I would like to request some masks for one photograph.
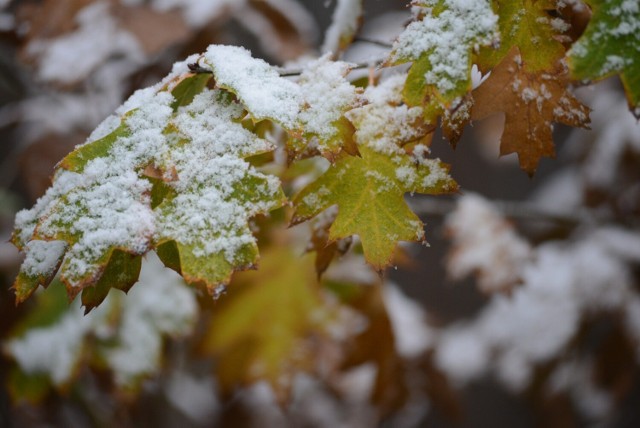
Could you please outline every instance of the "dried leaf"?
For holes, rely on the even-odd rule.
[[[478,120],[497,112],[505,112],[505,122],[500,149],[501,156],[517,152],[521,168],[533,176],[541,157],[555,157],[555,150],[552,139],[553,121],[572,126],[587,127],[589,120],[589,110],[568,92],[566,72],[560,64],[552,69],[533,72],[529,71],[518,49],[514,48],[500,64],[494,68],[488,79],[473,92],[475,103],[470,114],[473,120]]]

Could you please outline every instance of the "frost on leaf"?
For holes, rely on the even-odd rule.
[[[314,271],[312,255],[308,255],[301,259],[286,248],[276,246],[262,255],[260,270],[240,273],[234,279],[228,293],[219,300],[202,344],[202,350],[217,357],[216,372],[223,393],[230,394],[234,388],[262,380],[268,382],[273,389],[280,402],[285,402],[291,389],[294,375],[299,372],[312,371],[315,366],[317,348],[322,337],[327,337],[334,313],[324,300]]]
[[[585,2],[591,6],[593,14],[590,22],[582,36],[571,48],[567,55],[572,78],[584,80],[597,80],[615,74],[619,74],[625,89],[630,109],[636,118],[640,118],[640,3],[636,0],[589,0]]]
[[[389,62],[395,64],[413,61],[405,87],[404,94],[405,101],[412,106],[430,105],[425,113],[430,115],[437,114],[444,109],[449,108],[454,100],[462,96],[471,89],[471,78],[472,56],[480,46],[494,42],[497,18],[494,14],[488,1],[459,1],[425,0],[416,2],[417,17],[398,38],[393,47]]]
[[[141,255],[156,247],[165,263],[183,274],[188,281],[212,287],[228,280],[233,271],[252,265],[257,257],[255,240],[247,225],[249,218],[280,206],[284,200],[278,179],[260,173],[243,159],[272,150],[270,144],[243,128],[239,121],[245,110],[227,91],[205,89],[210,76],[189,74],[186,62],[176,64],[172,73],[157,85],[137,92],[93,133],[89,140],[61,161],[54,175],[53,184],[32,209],[18,212],[13,242],[27,254],[15,286],[18,301],[25,300],[38,285],[46,286],[53,278],[60,264],[59,274],[71,297],[83,290],[83,301],[90,309],[105,298],[110,287],[128,290],[138,277]]]
[[[521,168],[532,175],[535,171],[541,157],[555,157],[555,150],[552,137],[553,121],[572,126],[586,127],[589,123],[589,109],[583,105],[568,92],[566,72],[562,66],[558,65],[554,68],[537,72],[529,72],[516,47],[510,53],[492,72],[488,79],[473,92],[475,103],[471,111],[471,118],[476,121],[497,112],[504,112],[505,116],[504,130],[501,138],[500,155],[517,153]]]
[[[455,191],[458,185],[448,176],[448,168],[438,160],[425,158],[429,147],[419,143],[406,149],[401,145],[417,141],[427,133],[424,129],[420,132],[408,125],[420,120],[420,108],[409,108],[405,105],[394,105],[399,95],[397,90],[401,85],[403,77],[393,77],[378,87],[369,88],[365,94],[371,104],[350,111],[349,116],[356,128],[355,138],[361,156],[342,156],[320,177],[302,190],[294,199],[295,211],[293,222],[297,223],[315,216],[333,205],[338,205],[338,215],[329,230],[329,242],[356,234],[361,238],[366,260],[379,270],[389,264],[398,241],[418,241],[424,238],[423,224],[404,202],[403,197],[405,193],[439,194]]]

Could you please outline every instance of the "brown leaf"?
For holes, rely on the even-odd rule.
[[[347,349],[346,357],[343,364],[343,369],[352,368],[371,361],[377,365],[377,375],[370,399],[379,409],[383,417],[396,411],[405,404],[409,393],[405,378],[406,374],[406,364],[396,352],[395,339],[389,317],[382,298],[382,284],[378,284],[368,287],[361,287],[359,295],[354,298],[348,303],[367,317],[368,321],[367,329],[353,339]]]
[[[46,0],[38,4],[31,2],[26,4],[20,5],[17,14],[17,21],[20,26],[27,29],[25,36],[27,43],[35,39],[46,39],[60,36],[74,30],[77,26],[75,19],[76,14],[82,9],[92,3],[94,0]]]
[[[175,11],[160,12],[153,10],[150,6],[132,7],[128,7],[118,4],[113,11],[114,16],[118,19],[121,27],[134,35],[146,54],[153,55],[161,52],[171,46],[184,41],[191,35],[191,31],[179,12]]]
[[[501,141],[500,156],[517,152],[521,168],[533,176],[541,157],[556,157],[552,138],[553,122],[588,128],[590,110],[570,94],[567,89],[568,81],[565,68],[559,64],[553,69],[534,72],[526,71],[518,48],[513,48],[507,56],[492,71],[490,76],[480,87],[473,91],[475,102],[471,112],[471,120],[479,120],[497,112],[505,112],[505,123]]]
[[[334,259],[343,255],[347,252],[352,242],[351,237],[332,241],[329,240],[329,229],[335,219],[337,214],[337,210],[333,208],[327,210],[317,217],[310,223],[311,233],[311,237],[306,250],[308,252],[316,252],[315,264],[316,272],[319,278],[324,273]]]
[[[311,42],[308,28],[301,28],[300,23],[293,22],[291,14],[283,8],[292,5],[287,2],[279,2],[260,0],[250,0],[245,15],[247,29],[255,33],[261,46],[268,54],[281,61],[293,60],[308,52],[311,46]],[[256,21],[260,23],[259,28],[255,28]]]

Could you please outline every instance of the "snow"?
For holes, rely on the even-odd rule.
[[[302,106],[303,96],[300,87],[293,82],[279,76],[278,72],[263,60],[251,57],[251,53],[242,47],[215,45],[210,45],[204,55],[201,64],[212,69],[218,86],[230,90],[236,94],[255,120],[273,119],[287,129],[297,129],[297,117]]]
[[[637,334],[638,321],[637,298],[632,290],[631,272],[628,265],[616,256],[616,251],[610,251],[600,246],[597,232],[583,236],[571,244],[556,242],[545,243],[537,248],[535,258],[526,265],[522,272],[522,285],[513,290],[511,296],[496,295],[475,319],[444,329],[436,344],[437,363],[447,374],[460,382],[469,382],[494,368],[500,380],[514,390],[521,391],[528,383],[528,374],[535,366],[549,361],[561,354],[577,332],[581,319],[593,313],[626,310],[628,327]],[[484,355],[489,352],[497,357],[489,362]]]
[[[595,385],[593,379],[594,363],[588,359],[583,358],[559,365],[552,373],[549,383],[549,391],[554,394],[567,392],[571,400],[578,409],[582,416],[592,420],[602,419],[610,412],[614,404],[614,398],[609,392],[602,389]]]
[[[491,43],[496,37],[497,16],[493,13],[490,3],[485,0],[474,1],[454,0],[446,2],[446,8],[435,16],[432,9],[439,3],[435,0],[421,1],[422,6],[416,8],[418,14],[425,14],[421,20],[412,22],[403,33],[401,33],[393,47],[390,61],[397,62],[416,60],[427,54],[431,67],[425,74],[425,83],[435,86],[442,94],[451,91],[461,82],[469,80],[470,51],[480,46]]]
[[[363,9],[362,0],[338,0],[332,15],[332,23],[326,31],[324,41],[320,50],[324,53],[332,53],[337,54],[341,49],[341,43],[345,37],[350,37],[354,35],[358,29],[359,20],[363,13]]]
[[[304,125],[305,132],[317,135],[320,139],[318,146],[321,151],[330,149],[325,142],[336,135],[337,130],[333,124],[349,109],[355,106],[360,101],[357,88],[350,84],[345,78],[350,69],[350,64],[338,61],[331,61],[327,54],[316,61],[314,61],[306,66],[298,81],[301,90],[304,95],[304,107],[300,113],[300,119]]]
[[[69,383],[85,355],[83,351],[89,345],[88,336],[96,336],[97,353],[104,356],[107,366],[114,372],[116,383],[124,388],[142,376],[150,375],[158,369],[161,355],[162,335],[167,334],[176,337],[189,334],[194,326],[197,317],[198,309],[194,293],[175,272],[164,267],[155,254],[151,253],[144,259],[139,282],[135,284],[126,297],[118,291],[112,291],[100,307],[85,316],[80,305],[80,299],[76,299],[63,316],[51,326],[29,329],[25,335],[9,340],[5,345],[5,350],[19,365],[28,374],[46,374],[57,387]],[[113,319],[119,319],[118,323],[113,327]],[[115,316],[114,311],[120,315]]]
[[[446,217],[446,229],[452,240],[453,248],[447,260],[447,272],[453,279],[461,279],[470,274],[478,273],[478,287],[485,292],[503,291],[510,288],[520,280],[522,267],[531,255],[531,250],[528,244],[516,234],[513,228],[489,202],[480,196],[469,192],[459,199],[456,210]]]
[[[472,329],[468,329],[461,327],[453,327],[447,330],[445,334],[439,337],[435,353],[435,364],[453,381],[461,384],[470,379],[479,377],[487,368],[490,362],[490,351],[485,340]]]
[[[420,136],[423,131],[417,127],[411,126],[422,118],[422,109],[418,107],[409,107],[401,103],[402,96],[401,91],[407,76],[400,74],[389,77],[376,86],[368,86],[364,93],[364,98],[370,103],[361,107],[353,109],[347,112],[346,117],[353,122],[356,127],[355,140],[360,145],[364,145],[380,153],[391,155],[405,153],[399,145],[403,142],[414,140]]]
[[[105,353],[109,367],[114,371],[116,383],[125,386],[135,381],[138,377],[151,374],[159,368],[162,349],[161,335],[169,335],[173,337],[184,336],[191,332],[197,318],[198,308],[194,293],[184,282],[178,274],[164,266],[154,253],[149,253],[144,260],[139,282],[134,286],[123,301],[121,319],[116,338],[117,346],[107,349]]]
[[[186,373],[176,372],[171,375],[165,386],[165,394],[170,403],[193,421],[202,424],[212,421],[220,406],[215,393],[215,386],[212,378],[208,376],[198,377]]]
[[[49,276],[54,274],[59,262],[64,254],[67,244],[63,241],[31,241],[26,244],[25,251],[26,256],[21,267],[21,271],[31,277],[42,276]]]
[[[194,255],[201,257],[222,252],[230,263],[234,263],[241,248],[256,242],[247,225],[249,218],[260,212],[268,211],[271,207],[269,203],[259,201],[275,197],[279,190],[279,180],[259,173],[241,158],[271,150],[271,144],[243,128],[241,124],[232,121],[242,115],[242,108],[232,102],[229,96],[218,90],[206,90],[196,96],[191,105],[180,109],[173,122],[178,133],[177,141],[187,138],[191,143],[177,145],[170,153],[171,170],[176,172],[178,179],[170,183],[179,194],[159,208],[161,214],[158,219],[158,239],[174,239],[183,244],[193,246]],[[251,197],[237,196],[236,193],[247,186],[244,181],[262,180],[265,185],[245,188]]]
[[[27,49],[29,56],[38,57],[39,66],[38,73],[40,78],[46,81],[57,81],[63,83],[70,83],[78,81],[85,77],[112,56],[121,55],[129,58],[144,57],[144,53],[133,35],[119,27],[109,10],[110,6],[108,2],[98,1],[85,7],[76,16],[78,30],[57,38],[45,40],[36,40],[30,43]]]
[[[406,358],[413,358],[417,357],[431,347],[434,340],[434,334],[429,328],[426,323],[426,314],[423,308],[417,303],[402,293],[398,286],[392,283],[386,283],[383,289],[383,298],[390,320],[395,339],[396,348],[399,355]]]
[[[23,372],[30,374],[46,373],[54,385],[60,386],[69,381],[80,360],[84,337],[90,327],[89,319],[83,317],[82,311],[78,305],[74,305],[65,316],[60,319],[57,323],[49,327],[30,329],[25,336],[5,342],[5,351],[16,360]]]
[[[621,99],[616,91],[606,88],[606,84],[602,84],[591,102],[592,110],[592,139],[595,132],[595,140],[587,158],[584,170],[585,177],[588,185],[599,188],[607,189],[614,185],[614,181],[619,169],[618,165],[627,150],[640,154],[640,123],[633,116],[628,113],[628,107],[625,101]]]

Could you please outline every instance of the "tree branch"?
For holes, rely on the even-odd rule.
[[[384,61],[384,59],[376,59],[376,60],[364,63],[353,63],[349,65],[351,65],[350,70],[366,69],[372,67],[379,67]],[[299,76],[305,71],[301,68],[291,69],[287,69],[279,67],[275,67],[281,77],[288,77]],[[189,69],[192,73],[201,74],[213,74],[212,70],[201,66],[197,63],[191,63],[187,65]]]
[[[580,208],[571,212],[560,212],[552,211],[542,208],[536,204],[524,201],[512,201],[490,200],[491,204],[506,217],[516,220],[520,220],[546,222],[564,224],[568,226],[574,226],[585,223],[590,223],[598,220],[593,213],[585,208]],[[415,199],[411,198],[407,201],[413,211],[420,215],[446,216],[455,210],[457,206],[457,199],[427,198],[423,198]]]

